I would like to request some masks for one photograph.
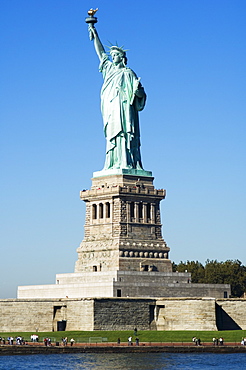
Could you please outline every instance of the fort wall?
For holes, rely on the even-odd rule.
[[[58,327],[57,323],[62,321],[66,323],[66,330],[132,330],[135,326],[140,330],[221,330],[241,329],[246,330],[246,299],[188,298],[86,298],[82,299],[8,299],[0,300],[0,332],[6,332],[11,331],[16,332],[29,331],[27,332],[44,331],[57,331]]]

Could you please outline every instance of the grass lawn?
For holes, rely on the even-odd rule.
[[[137,335],[141,343],[142,342],[166,342],[170,343],[175,342],[192,342],[192,337],[195,336],[201,339],[201,342],[208,342],[212,343],[212,337],[216,338],[223,337],[225,342],[230,342],[240,344],[242,337],[246,337],[246,330],[239,330],[235,331],[138,331]],[[8,332],[0,333],[0,337],[4,337],[6,340],[8,336],[14,337],[21,335],[26,341],[30,341],[30,334],[39,334],[39,340],[42,341],[44,337],[50,337],[53,342],[60,341],[62,337],[67,337],[69,342],[70,338],[74,338],[75,342],[89,343],[89,338],[97,337],[98,338],[105,338],[109,342],[117,342],[118,337],[123,342],[127,342],[127,339],[131,334],[133,342],[135,340],[134,331],[75,331],[43,332],[33,333],[35,332]]]

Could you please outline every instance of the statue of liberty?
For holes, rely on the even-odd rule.
[[[126,53],[122,47],[114,46],[110,47],[111,62],[100,40],[96,29],[91,21],[87,21],[94,17],[90,17],[86,21],[89,25],[90,38],[94,40],[95,49],[100,61],[99,71],[101,72],[104,80],[101,91],[101,108],[104,126],[104,132],[106,140],[106,157],[104,170],[117,169],[130,169],[143,170],[140,151],[140,137],[138,112],[144,109],[146,99],[146,95],[138,77],[130,68],[126,67],[127,62]]]

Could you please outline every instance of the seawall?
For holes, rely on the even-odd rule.
[[[143,343],[138,346],[128,346],[124,344],[120,345],[107,343],[107,344],[80,345],[63,347],[59,346],[51,346],[47,347],[42,345],[0,345],[0,355],[23,355],[42,354],[46,355],[51,354],[61,354],[84,353],[162,353],[160,352],[178,353],[246,353],[246,346],[228,344],[221,346],[215,346],[206,344],[199,346],[190,345],[189,343],[181,345],[179,344],[167,344],[167,343],[160,345],[152,343]]]

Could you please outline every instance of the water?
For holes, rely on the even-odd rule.
[[[143,353],[139,354],[63,354],[41,355],[5,356],[0,356],[0,370],[21,370],[36,369],[79,370],[85,369],[90,370],[98,369],[103,370],[117,370],[121,369],[128,370],[132,370],[136,369],[143,370],[181,369],[183,370],[204,369],[227,370],[225,369],[235,370],[244,368],[246,358],[246,354],[242,353],[234,354],[213,354],[209,353],[203,354],[176,354],[162,353],[154,354]]]

